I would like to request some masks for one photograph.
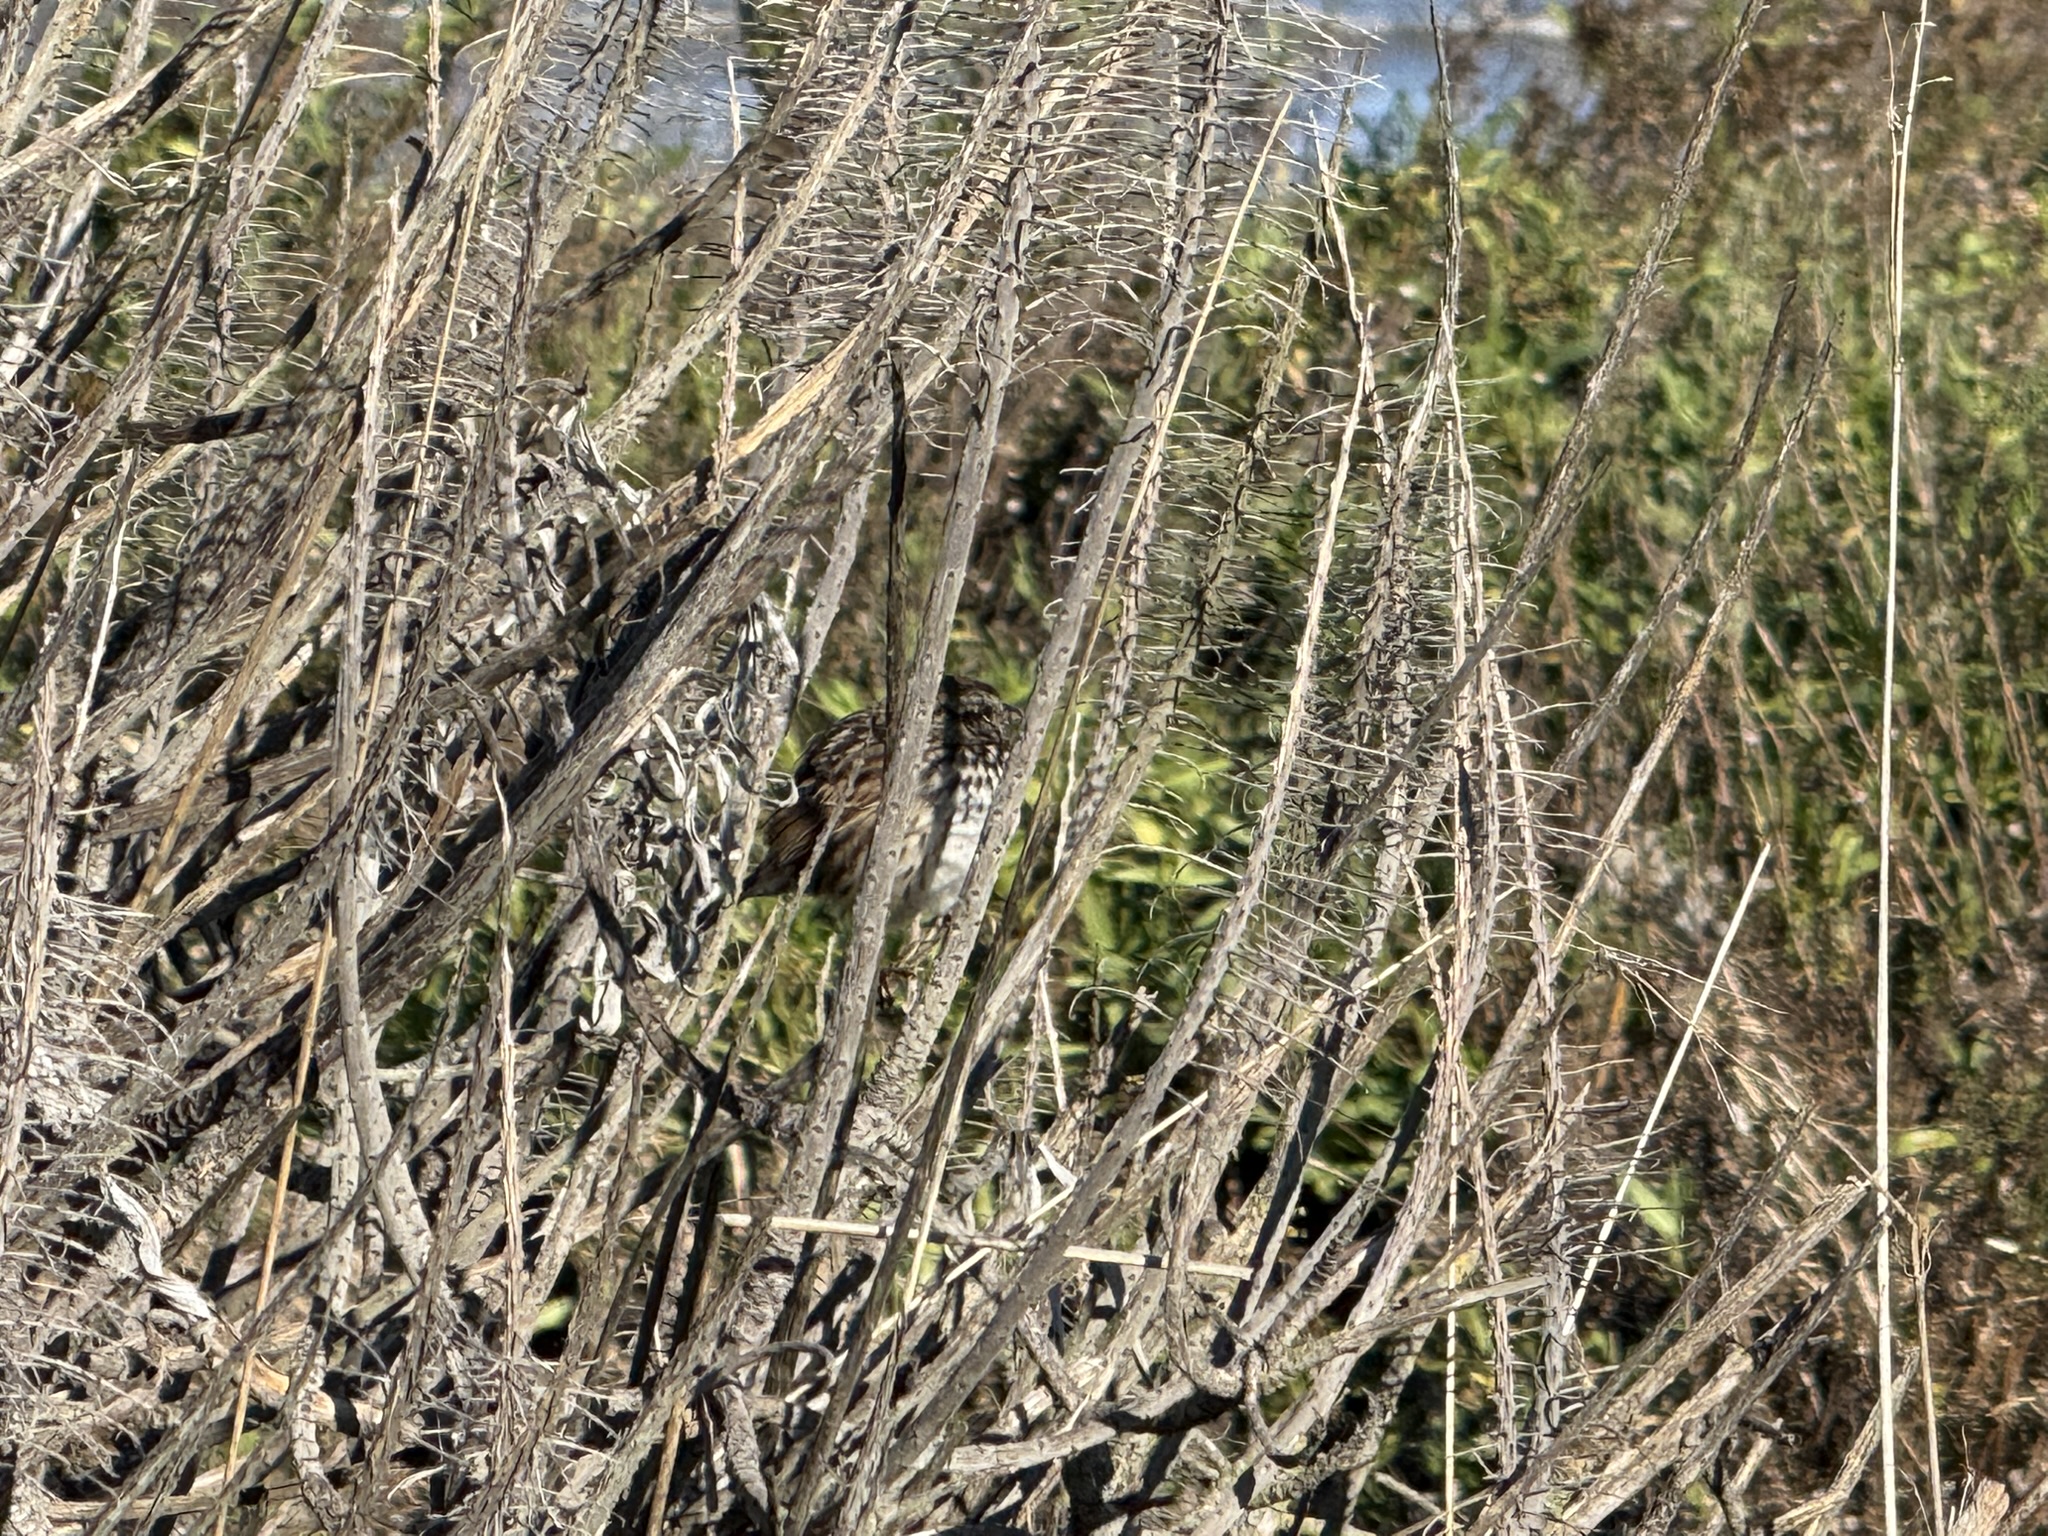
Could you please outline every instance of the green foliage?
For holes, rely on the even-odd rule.
[[[1654,613],[1665,578],[1705,519],[1718,516],[1702,571],[1652,644],[1649,663],[1588,760],[1583,779],[1549,809],[1558,828],[1554,894],[1568,899],[1583,875],[1584,832],[1599,830],[1648,742],[1752,520],[1781,435],[1802,392],[1817,378],[1818,406],[1784,485],[1735,622],[1712,657],[1706,683],[1628,835],[1638,855],[1598,900],[1600,962],[1630,971],[1623,982],[1578,955],[1567,960],[1556,1017],[1544,1021],[1612,1103],[1642,1105],[1675,1037],[1659,965],[1698,974],[1767,839],[1777,851],[1777,877],[1736,956],[1741,1008],[1715,1008],[1721,1019],[1769,1016],[1783,1052],[1771,1064],[1832,1128],[1867,1115],[1862,1061],[1878,866],[1874,752],[1882,670],[1885,456],[1892,440],[1881,262],[1880,131],[1812,79],[1786,79],[1809,47],[1814,7],[1787,17],[1756,65],[1752,102],[1727,133],[1598,427],[1570,539],[1541,572],[1511,666],[1539,766],[1598,695]],[[2048,902],[2048,327],[2038,290],[2048,275],[2048,213],[2037,166],[2048,158],[2044,117],[2012,111],[1981,38],[1960,53],[1955,85],[1929,120],[1914,187],[1900,620],[1898,908],[1906,920],[1883,938],[1899,961],[1902,1074],[1893,1150],[1932,1208],[1964,1231],[2021,1248],[2048,1238],[2048,1079],[2032,918]],[[1150,589],[1116,587],[1122,566],[1098,596],[1087,669],[1031,791],[1038,810],[1037,864],[1013,848],[992,911],[1018,893],[1010,928],[991,925],[971,976],[985,979],[1068,850],[1070,778],[1086,758],[1105,682],[1131,642],[1149,664],[1193,623],[1188,574],[1203,572],[1229,524],[1214,603],[1173,726],[1039,977],[1063,1085],[1087,1083],[1076,1145],[1106,1131],[1157,1058],[1244,870],[1302,631],[1302,598],[1327,483],[1332,396],[1355,363],[1348,308],[1318,232],[1254,213],[1174,422],[1162,476],[1171,483],[1149,558],[1172,572]],[[1455,295],[1442,292],[1446,180],[1433,155],[1372,171],[1354,164],[1342,188],[1342,218],[1379,365],[1389,432],[1363,434],[1335,564],[1346,601],[1332,604],[1310,691],[1310,753],[1385,747],[1375,720],[1356,739],[1316,736],[1347,707],[1385,509],[1373,477],[1392,457],[1413,379],[1406,374],[1447,302],[1457,306],[1463,436],[1479,478],[1481,546],[1510,562],[1607,338],[1668,171],[1668,147],[1640,137],[1645,121],[1681,132],[1673,102],[1690,100],[1694,64],[1604,80],[1595,120],[1570,128],[1569,154],[1534,127],[1459,150],[1463,266]],[[616,447],[621,478],[678,493],[660,530],[584,519],[548,556],[589,587],[562,587],[553,610],[508,586],[419,686],[394,689],[420,715],[406,740],[432,741],[424,700],[494,654],[504,618],[538,622],[502,686],[501,735],[457,748],[420,749],[445,765],[525,752],[536,783],[580,747],[571,711],[601,692],[586,670],[610,663],[631,675],[631,635],[648,617],[629,594],[596,597],[623,553],[688,544],[696,466],[718,451],[728,384],[731,427],[758,422],[764,399],[824,356],[837,327],[893,281],[890,252],[853,278],[835,262],[873,229],[860,202],[872,167],[837,182],[829,222],[734,311],[747,307],[730,376],[714,342],[645,426]],[[1050,330],[1009,400],[990,494],[947,663],[1016,699],[1027,693],[1098,470],[1123,432],[1160,291],[1152,243],[1109,280],[1085,328],[1085,347]],[[220,256],[240,280],[272,282],[263,299],[288,315],[318,289],[372,305],[386,201],[421,169],[425,82],[437,76],[441,113],[504,34],[510,9],[439,12],[438,52],[425,13],[362,14],[350,41],[360,55],[409,62],[381,77],[339,74],[316,91],[261,216]],[[635,1045],[656,1040],[659,1073],[730,1067],[730,1137],[677,1206],[709,1228],[726,1150],[761,1174],[748,1194],[770,1187],[813,1088],[803,1066],[831,1013],[847,935],[844,909],[811,900],[732,911],[732,947],[711,958],[714,999],[732,977],[718,967],[768,934],[733,1017],[680,997],[671,1037],[634,1002]],[[523,850],[518,877],[472,887],[452,938],[416,960],[382,1005],[379,1063],[388,1069],[450,1057],[489,1039],[495,983],[560,939],[587,880],[643,896],[661,870],[584,868],[555,831]],[[464,425],[496,412],[516,458],[544,438],[565,397],[600,417],[710,304],[734,289],[723,239],[694,239],[631,280],[541,320],[534,344]],[[1576,1342],[1600,1364],[1623,1359],[1677,1292],[1731,1209],[1730,1188],[1756,1175],[1776,1128],[1734,1123],[1718,1081],[1681,1084],[1671,1132],[1629,1188],[1623,1238],[1650,1262],[1628,1266],[1628,1294],[1598,1295]],[[918,408],[899,534],[901,568],[876,557],[886,541],[875,495],[863,550],[818,675],[801,703],[796,736],[875,699],[914,635],[891,632],[891,601],[914,610],[939,561],[939,527],[975,382],[970,362]],[[558,1069],[526,1104],[487,1106],[480,1081],[461,1089],[480,1124],[498,1115],[532,1133],[529,1153],[549,1154],[594,1131],[619,1092],[616,1038],[593,1043],[582,1028],[618,1000],[606,990],[619,962],[588,924],[574,965],[535,987],[520,1049]],[[1311,1148],[1299,1208],[1274,1214],[1310,1229],[1357,1189],[1418,1097],[1446,1029],[1426,980],[1389,1002],[1370,1056],[1329,1095],[1334,1105]],[[98,261],[173,248],[198,186],[224,162],[228,90],[193,94],[123,141],[91,213],[85,248]],[[542,1354],[562,1351],[588,1298],[639,1247],[648,1201],[693,1144],[696,1122],[674,1107],[634,1130],[597,1178],[626,1192],[615,1206],[600,1192],[563,1239],[558,1271],[517,1321]],[[1103,1221],[1147,1244],[1150,1206],[1177,1215],[1174,1201],[1236,1219],[1235,1202],[1283,1155],[1312,1002],[1283,988],[1269,1016],[1273,1045],[1217,1189],[1155,1187]],[[677,207],[677,186],[704,179],[689,147],[651,149],[606,163],[574,192],[590,213],[551,262],[559,275],[594,271]],[[222,608],[217,638],[176,654],[168,692],[153,695],[116,648],[105,674],[142,700],[122,722],[184,752],[252,630],[274,565]],[[1283,901],[1300,900],[1304,993],[1349,960],[1363,897],[1330,877],[1329,909],[1314,906],[1317,807],[1285,826],[1246,954]],[[289,677],[265,668],[251,717],[278,739],[331,744],[342,652],[323,605],[337,602],[337,578],[310,612]],[[116,629],[159,605],[184,576],[187,535],[213,518],[244,544],[207,458],[176,497],[140,507],[128,556],[147,572],[146,591],[121,593]],[[23,540],[8,569],[25,638],[0,657],[0,695],[20,698],[38,656],[29,635],[57,632],[60,645],[91,638],[75,602],[103,533],[68,537],[46,581],[25,587],[33,541]],[[774,505],[754,510],[789,536],[752,572],[753,589],[802,601],[836,509],[808,491],[835,469],[846,439],[811,443]],[[158,266],[138,266],[47,404],[68,427],[100,400],[147,335]],[[1020,1103],[1023,1066],[1046,1042],[1035,1027],[1013,1031],[964,1117],[955,1162],[994,1160],[1044,1129],[1040,1101]],[[1523,1373],[1537,1340],[1495,1339],[1487,1309],[1467,1307],[1456,1320],[1458,1443],[1514,1440],[1497,1421],[1496,1374]],[[1419,1348],[1422,1364],[1375,1463],[1411,1486],[1443,1487],[1444,1328]],[[388,619],[381,667],[438,589],[427,565],[406,575],[418,549],[460,522],[454,479],[418,497],[434,527],[415,526],[411,501],[376,565]],[[192,325],[239,348],[225,365],[198,344],[166,355],[149,409],[169,415],[252,375],[260,351],[212,292]],[[435,910],[460,862],[496,846],[488,793],[439,825],[417,868],[433,872],[377,919],[401,937],[415,914]],[[982,55],[947,56],[944,32],[918,35],[937,57],[908,68],[928,107],[891,132],[947,138],[974,121]],[[1449,816],[1399,897],[1389,958],[1420,945],[1420,926],[1458,911]],[[1469,1080],[1487,1070],[1523,961],[1498,929],[1461,1066]],[[250,953],[280,976],[307,938],[265,949],[221,930],[217,971],[163,1016],[244,1024],[220,978]],[[1532,1144],[1499,1123],[1468,1128],[1465,1227],[1523,1171],[1502,1154]],[[927,955],[901,933],[880,982],[882,1002],[859,1048],[871,1068],[895,1040]],[[1259,494],[1240,507],[1227,480],[1271,363],[1289,440],[1265,444]],[[792,64],[803,8],[776,3],[743,8],[748,61],[766,75]],[[445,313],[429,297],[457,268],[437,248],[407,323],[419,329],[396,375],[416,387]],[[417,398],[385,400],[381,450],[430,460],[436,429]],[[1287,319],[1279,298],[1301,250],[1316,250],[1318,281],[1290,356],[1272,357]],[[929,196],[948,161],[928,153],[875,180],[901,207]],[[1753,391],[1767,390],[1761,432],[1718,511],[1714,497]],[[702,698],[724,660],[707,637],[673,673],[676,697]],[[1383,1231],[1419,1176],[1414,1153],[1396,1160],[1364,1230]],[[994,1223],[1005,1209],[990,1181],[947,1194],[946,1219]],[[1797,278],[1786,363],[1778,378],[1756,377],[1788,280]],[[537,1232],[554,1219],[545,1212],[564,1182],[595,1165],[557,1164],[522,1193]],[[1761,1070],[1742,1045],[1704,1041],[1692,1075]],[[1360,1518],[1398,1529],[1415,1510],[1377,1485],[1358,1493]],[[1217,1014],[1231,1027],[1254,1011],[1242,952]],[[485,541],[444,563],[463,573],[496,550],[508,572],[531,547]],[[382,802],[402,821],[438,792],[430,772]],[[1574,1196],[1603,1211],[1611,1172],[1573,1168]],[[1445,1279],[1468,1283],[1498,1256],[1445,1255]],[[762,457],[718,493],[739,506],[767,476]],[[83,66],[71,83],[87,97],[106,87],[111,55]],[[1044,239],[1102,215],[1108,201],[1047,218]],[[616,822],[619,803],[579,786],[562,796],[563,818],[590,800]],[[266,382],[280,397],[312,381],[289,356]],[[1171,1088],[1222,1095],[1200,1057]],[[1822,1151],[1816,1178],[1855,1173],[1840,1141]],[[981,25],[958,7],[927,8],[916,26]],[[1268,1420],[1298,1402],[1305,1378],[1265,1394]],[[1346,1403],[1357,1406],[1370,1371],[1395,1358],[1391,1343],[1363,1362]],[[1468,1457],[1456,1480],[1478,1493],[1499,1468]],[[24,315],[36,302],[28,261],[7,296]],[[351,484],[324,526],[338,536],[356,515]],[[839,381],[832,408],[849,419],[865,386]],[[1433,497],[1449,473],[1442,454],[1417,469]],[[158,755],[152,789],[175,794],[177,764]],[[958,281],[972,294],[988,269],[974,247]],[[1047,47],[1072,50],[1094,24],[1084,16]],[[401,505],[390,481],[366,488],[381,514]],[[213,849],[238,847],[246,828],[230,814]],[[24,475],[39,460],[10,444],[6,467]],[[309,4],[291,25],[302,43],[322,12]],[[296,854],[316,833],[278,835],[278,855]],[[338,545],[323,537],[313,568],[331,574]],[[976,188],[1004,187],[1003,166],[977,168]],[[83,508],[104,530],[111,497],[98,493]],[[85,787],[125,811],[106,775]],[[665,601],[668,570],[650,580],[648,604]],[[969,1005],[964,993],[941,1035],[956,1030]]]

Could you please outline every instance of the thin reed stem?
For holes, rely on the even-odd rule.
[[[1897,595],[1905,373],[1904,353],[1907,175],[1928,18],[1924,0],[1914,29],[1912,60],[1903,111],[1898,110],[1894,73],[1889,271],[1891,411],[1886,526],[1886,566],[1883,624],[1883,670],[1879,728],[1879,848],[1875,1025],[1875,1095],[1873,1179],[1877,1203],[1876,1261],[1880,1446],[1886,1536],[1898,1532],[1898,1477],[1896,1465],[1891,1180],[1891,896],[1894,823],[1893,743],[1897,630]]]

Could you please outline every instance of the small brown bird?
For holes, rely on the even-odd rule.
[[[982,682],[949,676],[940,685],[919,786],[921,793],[907,828],[895,899],[927,918],[943,915],[955,903],[992,807],[995,790],[1016,732],[1019,715]],[[794,771],[795,799],[771,815],[765,828],[766,856],[745,883],[743,898],[794,891],[842,899],[853,896],[874,833],[885,770],[884,712],[879,704],[842,717],[810,740]]]

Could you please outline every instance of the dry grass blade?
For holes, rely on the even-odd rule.
[[[1503,266],[1498,178],[1458,136],[1456,26],[1437,34],[1440,151],[1371,183],[1361,40],[1330,14],[1222,0],[833,0],[817,6],[489,0],[479,9],[56,0],[0,19],[0,1089],[0,1523],[36,1536],[551,1529],[581,1536],[1156,1531],[1675,1529],[1706,1486],[1814,1527],[1847,1521],[1886,1417],[1796,1489],[1761,1416],[1786,1411],[1853,1276],[1866,1194],[1829,1114],[1783,1108],[1796,1067],[1754,982],[1762,871],[1785,831],[1716,780],[1715,811],[1766,837],[1683,1035],[1657,1033],[1658,988],[1713,950],[1625,954],[1669,779],[1689,805],[1745,662],[1780,505],[1802,494],[1830,356],[1789,289],[1720,445],[1691,447],[1705,490],[1592,682],[1577,732],[1555,725],[1571,665],[1511,649],[1576,520],[1633,348],[1651,334],[1762,6],[1746,3],[1628,268],[1592,262],[1586,374],[1513,505],[1493,380],[1471,366]],[[1688,1160],[1709,1097],[1751,1160],[1707,1177]],[[1628,1097],[1673,1040],[1667,1086],[1643,1122]],[[1959,698],[1930,693],[1947,743],[1974,744]],[[1956,784],[1971,817],[2004,804],[1987,774]],[[1978,838],[1985,880],[2027,874]],[[2015,664],[2004,718],[2034,709]]]

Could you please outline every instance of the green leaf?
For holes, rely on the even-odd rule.
[[[1914,1128],[1894,1134],[1892,1145],[1893,1155],[1902,1158],[1910,1158],[1953,1149],[1959,1145],[1959,1139],[1953,1131],[1944,1128],[1931,1126]]]

